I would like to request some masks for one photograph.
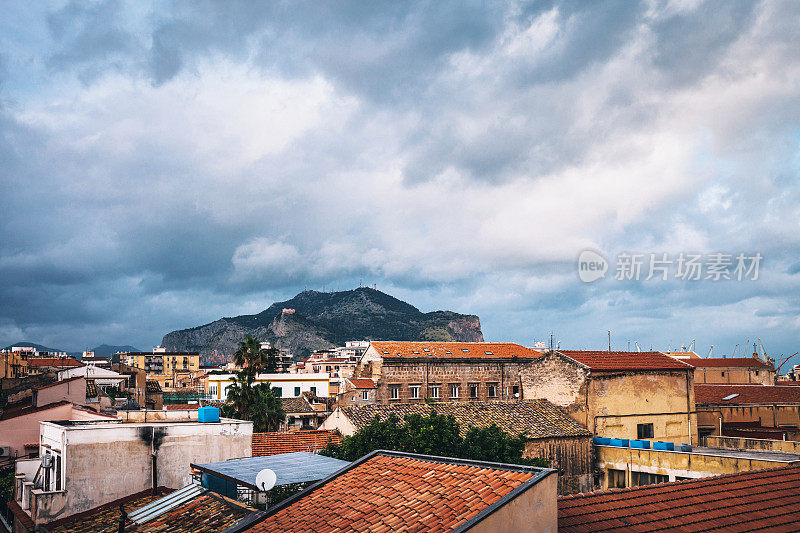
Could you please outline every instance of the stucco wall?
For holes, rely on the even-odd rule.
[[[793,463],[768,459],[749,459],[692,452],[676,452],[657,450],[649,450],[603,446],[596,446],[597,466],[603,470],[612,469],[626,471],[629,487],[631,481],[630,472],[635,471],[669,476],[672,482],[676,477],[689,478],[697,478],[784,466],[791,464],[800,464],[800,461]],[[603,480],[603,488],[607,489],[608,475]]]
[[[24,444],[36,444],[38,449],[40,425],[41,421],[62,420],[107,420],[109,417],[73,408],[71,404],[65,404],[49,409],[39,411],[5,420],[0,421],[0,446],[10,446],[12,455],[20,456],[26,454]]]
[[[766,369],[752,369],[737,367],[716,367],[712,368],[695,368],[695,383],[722,384],[752,384],[775,385],[775,373]]]
[[[526,399],[539,398],[546,399],[562,408],[579,423],[588,426],[588,421],[586,415],[586,397],[589,371],[586,367],[571,361],[554,353],[550,352],[521,369],[520,376],[523,388],[523,395]]]
[[[202,423],[193,422],[152,424],[111,424],[67,427],[46,423],[42,424],[43,443],[58,449],[64,448],[65,482],[65,502],[62,509],[54,509],[39,517],[37,521],[44,522],[78,513],[153,486],[152,453],[156,454],[157,485],[178,489],[191,481],[189,464],[213,462],[251,456],[252,422]]]
[[[557,533],[557,478],[556,474],[551,474],[535,484],[511,501],[507,503],[473,527],[467,530],[471,533],[526,533],[530,532]]]
[[[64,400],[80,405],[86,403],[86,380],[82,378],[80,379],[70,379],[35,391],[36,401],[36,406],[42,406],[51,403]]]
[[[706,438],[705,443],[706,446],[743,450],[757,450],[786,453],[795,453],[800,454],[800,442],[765,439],[758,439],[738,437],[727,437],[711,436]]]
[[[766,427],[785,427],[800,428],[800,405],[772,405],[768,404],[754,405],[716,405],[711,404],[699,406],[699,410],[707,409],[715,413],[707,415],[703,419],[717,419],[721,411],[724,422],[757,422]]]

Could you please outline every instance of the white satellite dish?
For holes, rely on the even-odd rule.
[[[267,491],[273,488],[277,480],[277,477],[274,471],[270,469],[263,469],[257,474],[256,479],[256,485],[259,489],[263,491]]]

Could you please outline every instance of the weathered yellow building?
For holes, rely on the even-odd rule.
[[[24,352],[12,351],[2,351],[0,354],[0,378],[17,378],[26,376],[28,372],[27,360],[28,354]]]
[[[659,352],[624,352],[568,351],[563,350],[549,353],[538,359],[529,362],[519,373],[524,398],[544,398],[564,408],[576,421],[584,425],[597,436],[627,439],[649,439],[691,444],[697,442],[697,420],[694,407],[694,367]]]
[[[775,385],[775,370],[772,364],[764,362],[756,356],[751,358],[695,358],[683,360],[695,368],[695,384],[752,384]]]

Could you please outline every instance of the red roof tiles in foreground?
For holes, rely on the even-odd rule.
[[[739,385],[696,384],[695,389],[695,404],[770,404],[775,403],[792,404],[800,404],[800,387],[786,386],[772,386],[743,384]]]
[[[689,364],[666,355],[660,352],[587,351],[567,350],[558,350],[558,352],[586,366],[595,371],[630,371],[653,370],[681,370],[685,371],[692,368]]]
[[[270,510],[265,519],[246,531],[267,532],[283,531],[320,533],[346,531],[415,531],[438,532],[452,531],[472,519],[489,515],[488,507],[514,491],[521,492],[555,471],[530,467],[520,467],[382,451],[377,451],[368,455],[341,471]]]
[[[301,451],[310,452],[316,452],[323,449],[330,443],[341,444],[343,438],[338,432],[327,430],[299,430],[301,431],[283,432],[253,433],[252,438],[252,456],[264,456]]]
[[[440,358],[509,358],[520,357],[531,358],[540,357],[542,353],[515,343],[475,343],[453,342],[412,342],[390,341],[373,341],[370,346],[384,357],[423,358],[427,357]]]
[[[800,466],[790,466],[774,469],[753,471],[736,474],[602,492],[561,497],[558,502],[558,530],[562,533],[582,533],[619,530],[633,532],[673,531],[690,532],[721,531],[797,531],[800,506]]]
[[[700,358],[696,359],[685,360],[687,363],[695,367],[702,368],[726,367],[766,369],[772,367],[759,359],[751,358]]]

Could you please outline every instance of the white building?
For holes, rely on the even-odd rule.
[[[305,392],[311,392],[320,397],[328,397],[330,393],[330,378],[328,373],[304,373],[300,374],[277,373],[273,374],[257,374],[255,383],[270,383],[273,389],[277,390],[281,398],[288,398],[299,397]],[[234,374],[209,374],[208,379],[208,388],[207,393],[215,400],[227,401],[227,388],[233,384]]]
[[[111,386],[119,388],[124,388],[128,386],[127,384],[129,376],[121,374],[117,372],[99,367],[88,365],[84,366],[69,368],[58,372],[58,380],[60,381],[76,377],[84,377],[87,379],[92,379],[97,387],[104,391]]]
[[[16,500],[24,512],[38,525],[88,510],[141,491],[156,487],[181,487],[191,483],[190,463],[206,463],[251,456],[253,422],[222,418],[217,422],[197,422],[197,412],[161,411],[123,411],[117,420],[100,420],[40,422],[40,458],[16,461]]]

